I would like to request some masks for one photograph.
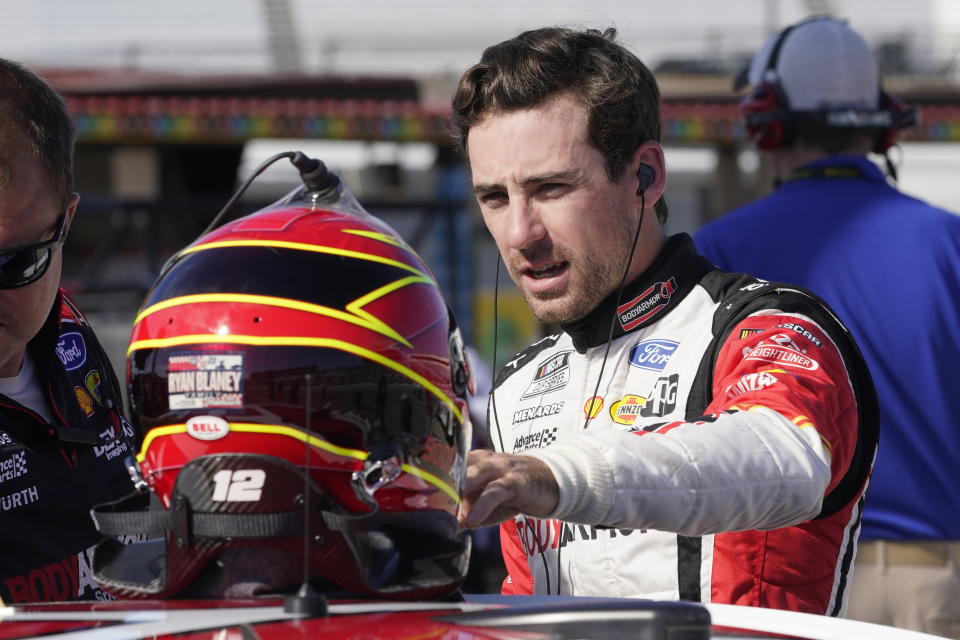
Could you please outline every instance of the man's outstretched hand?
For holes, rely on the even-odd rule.
[[[559,499],[558,486],[553,474],[545,463],[534,457],[501,453],[478,449],[469,453],[466,477],[463,524],[472,528],[497,524],[520,513],[538,517],[547,515],[554,510]]]

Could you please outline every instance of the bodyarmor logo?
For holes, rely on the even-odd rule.
[[[647,402],[643,407],[640,412],[641,417],[661,417],[670,413],[676,408],[679,374],[673,374],[668,377],[661,377],[657,380],[647,398]]]
[[[525,553],[529,558],[540,554],[550,549],[557,549],[579,541],[586,542],[611,539],[631,535],[637,533],[641,534],[646,533],[646,529],[630,529],[608,528],[600,529],[594,526],[566,523],[559,520],[546,520],[521,516],[515,518],[514,522],[520,541]]]
[[[93,578],[92,562],[95,545],[77,553],[31,570],[24,575],[8,577],[3,581],[13,603],[58,601],[80,599],[112,600],[114,597],[100,588]],[[123,544],[130,544],[145,540],[147,535],[137,534],[116,538]]]
[[[532,382],[520,399],[526,399],[558,390],[566,386],[570,376],[569,367],[570,351],[557,354],[539,364]]]
[[[552,427],[528,434],[519,436],[515,441],[513,447],[513,453],[517,453],[528,449],[537,448],[542,448],[548,446],[556,440],[557,427]]]
[[[68,332],[61,335],[56,348],[56,353],[59,359],[68,371],[74,370],[82,366],[86,360],[86,348],[82,335],[78,332]]]
[[[522,409],[515,412],[513,418],[513,424],[524,422],[546,416],[554,415],[560,412],[564,406],[564,402],[560,402]]]
[[[14,454],[10,457],[0,461],[0,482],[5,482],[11,480],[27,473],[26,452],[19,452]]]
[[[662,339],[649,339],[639,343],[631,349],[629,358],[630,366],[653,371],[662,371],[679,345],[678,342]]]
[[[632,300],[618,307],[617,312],[622,329],[627,332],[655,315],[665,307],[677,288],[676,278],[671,277],[668,281],[656,283]]]

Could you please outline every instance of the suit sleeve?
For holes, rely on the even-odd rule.
[[[507,571],[507,575],[503,582],[501,590],[503,595],[528,595],[533,593],[533,582],[531,573],[529,569],[518,532],[516,520],[508,520],[500,524],[500,533],[502,553]]]
[[[649,528],[692,535],[751,529],[769,530],[802,522],[819,514],[825,493],[843,477],[856,442],[858,415],[852,387],[838,348],[822,328],[805,316],[767,311],[747,317],[731,332],[720,351],[713,374],[712,401],[705,416],[696,420],[634,426],[633,431],[599,430],[556,441],[550,448],[528,452],[549,464],[560,486],[560,503],[550,517],[573,522],[632,528]]]

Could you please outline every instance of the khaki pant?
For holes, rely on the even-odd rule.
[[[960,640],[960,542],[932,542],[869,541],[859,544],[852,582],[847,613],[848,618],[913,630]]]

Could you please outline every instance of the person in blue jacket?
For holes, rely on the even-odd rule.
[[[848,611],[850,617],[960,638],[960,423],[954,403],[960,394],[956,365],[960,362],[960,217],[899,192],[887,151],[895,142],[898,130],[915,122],[914,112],[881,90],[877,62],[863,38],[841,21],[820,17],[795,24],[769,39],[758,52],[743,79],[752,89],[741,104],[747,131],[755,145],[767,154],[776,179],[774,192],[702,227],[694,236],[698,250],[722,268],[806,286],[824,298],[851,330],[873,375],[881,407],[880,447],[863,506],[862,527]],[[869,156],[886,159],[887,174]]]

